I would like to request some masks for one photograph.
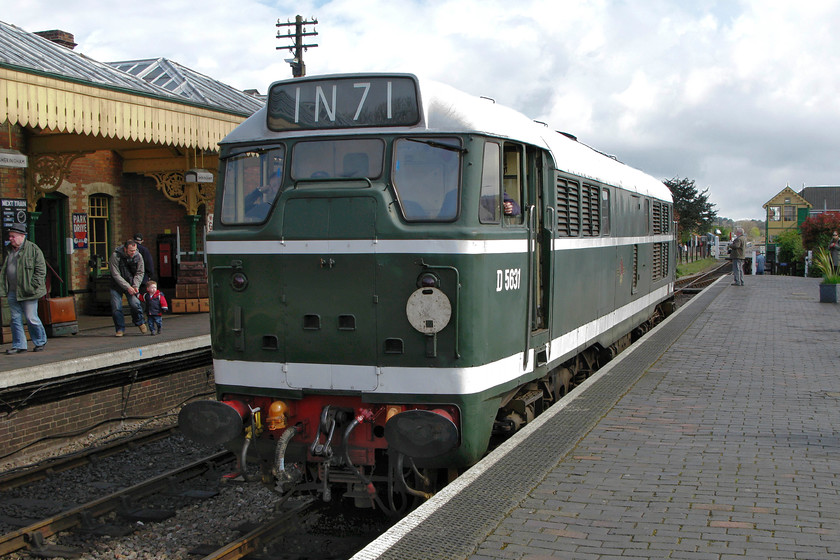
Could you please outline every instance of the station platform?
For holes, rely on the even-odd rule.
[[[731,276],[722,277],[544,414],[360,552],[354,559],[520,559],[524,560],[650,558],[709,559],[763,558],[808,559],[840,558],[840,305],[818,302],[818,279],[763,275],[746,277],[744,287],[731,286]]]
[[[153,336],[141,333],[138,328],[132,325],[130,315],[126,314],[126,328],[124,337],[116,337],[111,316],[78,316],[78,334],[49,338],[45,350],[41,352],[32,352],[33,344],[28,342],[29,352],[8,355],[4,352],[11,347],[11,342],[0,345],[0,390],[23,385],[150,359],[203,348],[210,348],[210,329],[208,313],[166,314],[163,318],[163,329],[161,334]]]

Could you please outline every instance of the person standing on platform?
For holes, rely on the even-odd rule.
[[[143,260],[144,266],[144,276],[140,286],[140,292],[141,294],[145,293],[146,288],[144,287],[149,280],[154,280],[155,272],[154,262],[149,249],[142,244],[143,240],[143,235],[139,232],[134,234],[134,240],[137,244],[137,248]]]
[[[9,252],[0,270],[0,296],[6,296],[9,304],[12,336],[12,347],[5,352],[9,355],[27,351],[28,346],[23,326],[23,315],[27,319],[30,337],[35,345],[33,351],[43,351],[47,341],[46,331],[37,313],[38,300],[46,294],[46,264],[42,251],[34,242],[26,240],[26,225],[17,223],[10,226],[8,231],[9,245]]]
[[[736,238],[730,243],[730,256],[732,260],[732,268],[734,280],[732,285],[740,286],[744,286],[744,273],[743,269],[745,257],[746,239],[743,228],[739,227],[735,229]]]
[[[840,273],[840,236],[837,231],[834,231],[829,246],[830,257],[832,261],[832,264],[836,273]]]
[[[160,334],[162,331],[162,314],[168,310],[168,304],[164,294],[157,289],[157,283],[153,280],[149,280],[146,286],[146,293],[140,293],[140,299],[144,304],[146,313],[148,326],[150,335]]]
[[[144,319],[141,303],[138,297],[141,282],[145,272],[143,260],[138,250],[136,241],[132,239],[125,242],[123,246],[117,248],[112,254],[109,261],[109,265],[111,276],[111,305],[112,315],[117,337],[123,336],[125,328],[125,322],[122,307],[122,298],[124,294],[130,308],[133,323],[144,334],[148,332]]]

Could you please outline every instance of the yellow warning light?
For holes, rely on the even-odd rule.
[[[287,417],[288,405],[283,401],[278,400],[272,402],[269,408],[266,422],[269,430],[276,430],[285,428],[287,424]]]
[[[386,422],[399,413],[403,412],[404,407],[400,405],[388,405],[386,411]]]

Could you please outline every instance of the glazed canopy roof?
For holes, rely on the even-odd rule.
[[[0,121],[8,118],[12,123],[45,129],[215,150],[219,141],[241,121],[260,107],[262,102],[256,98],[164,59],[156,59],[151,62],[162,67],[168,65],[180,87],[169,89],[148,81],[141,75],[136,75],[96,60],[35,34],[0,21]]]

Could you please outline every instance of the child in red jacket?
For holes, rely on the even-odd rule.
[[[162,330],[162,314],[168,310],[168,305],[164,294],[157,289],[156,281],[150,280],[146,284],[146,294],[141,294],[140,299],[143,303],[145,309],[150,336],[151,335],[159,334]]]

